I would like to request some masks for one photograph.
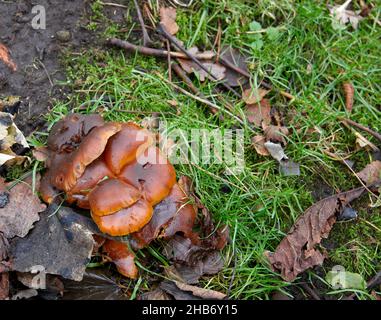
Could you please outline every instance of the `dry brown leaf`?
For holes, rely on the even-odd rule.
[[[348,112],[351,112],[353,107],[354,99],[354,87],[352,83],[347,82],[343,84],[343,88],[345,96],[345,106]]]
[[[271,107],[268,99],[263,98],[259,103],[252,104],[248,104],[246,107],[246,111],[245,113],[248,120],[251,123],[258,127],[264,126],[265,127],[271,124]]]
[[[268,90],[261,88],[258,89],[254,88],[249,88],[245,90],[244,89],[242,96],[243,101],[247,104],[249,105],[251,104],[255,104],[261,101],[267,94],[270,90]]]
[[[0,232],[2,232],[6,238],[12,238],[16,236],[23,237],[27,235],[29,231],[33,226],[34,222],[39,221],[39,213],[45,210],[46,206],[45,204],[41,203],[39,197],[33,193],[32,187],[29,183],[32,181],[29,180],[19,183],[9,191],[9,202],[5,207],[0,209]],[[35,181],[35,189],[38,190],[40,178],[37,174]]]
[[[280,273],[283,279],[287,281],[292,281],[302,272],[316,265],[321,265],[325,257],[316,247],[320,242],[322,238],[327,238],[332,227],[336,221],[337,217],[351,201],[361,196],[365,190],[364,186],[350,191],[340,193],[321,200],[307,209],[303,215],[299,217],[285,238],[279,244],[274,253],[268,252],[265,253],[270,263],[273,270]]]
[[[381,179],[381,161],[376,160],[367,165],[364,169],[357,173],[358,177],[367,185],[371,185],[375,183]]]
[[[244,55],[237,50],[229,46],[224,46],[221,51],[221,58],[229,62],[233,65],[248,73],[249,72],[246,61],[248,57]],[[248,78],[230,68],[226,69],[225,77],[226,83],[230,85],[231,87],[235,87],[239,86],[241,87],[248,82]]]
[[[336,22],[340,25],[344,26],[348,23],[350,23],[354,29],[357,29],[359,21],[363,19],[364,18],[360,15],[361,11],[361,10],[355,12],[355,11],[351,10],[347,10],[347,8],[352,1],[353,0],[347,0],[346,2],[341,5],[337,5],[332,7],[329,7],[330,13],[334,20]],[[337,29],[336,24],[333,24],[333,27]]]
[[[160,20],[161,24],[163,24],[166,29],[171,35],[175,35],[178,31],[179,27],[176,22],[176,9],[172,7],[161,7],[160,10]]]
[[[11,59],[9,52],[9,50],[4,44],[0,43],[0,60],[3,61],[14,73],[17,69],[17,66],[15,62]]]
[[[280,143],[284,145],[284,147],[287,143],[285,136],[288,136],[289,132],[288,128],[284,126],[278,126],[270,125],[265,128],[264,132],[265,138],[266,136],[266,141],[270,141],[276,143]]]
[[[197,74],[201,82],[205,81],[206,78],[213,81],[219,81],[225,79],[226,68],[219,63],[215,63],[211,60],[204,60],[202,63],[205,68],[214,76],[214,78],[208,74],[205,70],[201,69],[200,66],[195,63],[191,60],[185,59],[178,59],[178,61],[183,70],[189,74],[193,72],[193,73]],[[199,53],[198,48],[194,47],[188,49],[188,52],[193,55]],[[206,51],[203,53],[207,53],[210,51]]]
[[[265,144],[266,140],[264,136],[260,135],[257,135],[252,138],[252,144],[256,151],[259,155],[266,156],[270,155],[270,154],[264,144]]]

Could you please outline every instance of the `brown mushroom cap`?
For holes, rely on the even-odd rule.
[[[89,165],[86,168],[82,176],[78,179],[76,184],[70,191],[70,193],[75,194],[87,194],[96,186],[98,182],[104,179],[106,177],[111,178],[115,177],[111,171],[104,162],[103,157],[100,157]]]
[[[70,204],[71,204],[75,203],[79,208],[86,209],[90,209],[90,203],[89,205],[88,195],[78,194],[67,194],[66,201],[67,202]]]
[[[104,155],[105,161],[109,167],[115,174],[119,174],[124,166],[132,162],[154,142],[153,135],[148,131],[133,123],[127,123],[123,125],[122,130],[112,137],[107,144]]]
[[[189,203],[189,199],[179,184],[175,184],[170,193],[165,199],[155,206],[153,216],[149,223],[140,230],[132,234],[132,245],[137,249],[145,247],[152,241],[158,237],[170,238],[179,232],[183,233],[185,237],[190,238],[196,242],[197,234],[193,232],[193,228],[197,214],[197,212],[193,206]]]
[[[94,128],[82,141],[76,151],[70,154],[70,158],[61,168],[57,168],[58,174],[53,171],[54,177],[52,184],[61,190],[68,192],[76,185],[77,181],[83,174],[88,165],[101,156],[106,146],[108,139],[122,129],[120,123],[111,123],[111,122],[99,127]]]
[[[103,246],[103,250],[112,261],[116,265],[118,272],[127,277],[132,279],[136,279],[138,275],[138,270],[134,262],[134,258],[135,256],[133,252],[129,250],[128,245],[124,243],[112,240],[106,240]]]
[[[153,205],[157,204],[167,196],[173,186],[176,182],[176,173],[174,167],[169,162],[166,157],[165,158],[157,147],[149,147],[146,151],[139,155],[135,161],[131,164],[126,166],[119,175],[119,178],[132,185],[142,191],[144,198]]]
[[[128,207],[134,204],[141,198],[141,194],[138,189],[135,188],[129,184],[117,179],[108,179],[99,183],[90,193],[88,197],[89,203],[93,214],[99,216],[104,216],[112,214],[120,210]]]
[[[88,134],[92,128],[104,125],[104,120],[100,115],[96,114],[84,115],[75,113],[67,116],[61,120],[56,123],[52,128],[49,135],[48,140],[48,146],[51,151],[58,152],[70,152],[74,150],[82,140],[82,138]]]
[[[101,231],[112,236],[123,236],[139,230],[148,223],[152,216],[153,210],[152,206],[145,200],[141,199],[131,206],[125,209],[123,209],[111,215],[103,216],[98,216],[92,213],[92,217],[95,222],[98,226]]]

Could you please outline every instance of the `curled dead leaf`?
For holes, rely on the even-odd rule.
[[[340,193],[321,200],[307,209],[303,215],[299,217],[286,236],[277,247],[274,253],[268,252],[265,253],[273,270],[280,273],[283,279],[287,281],[292,281],[302,272],[314,266],[322,264],[325,257],[316,247],[320,242],[322,238],[327,238],[332,227],[338,216],[350,202],[361,196],[366,189],[363,187]]]
[[[264,136],[260,135],[257,135],[252,138],[252,144],[256,151],[259,155],[266,156],[271,155],[265,146],[266,139]]]
[[[348,112],[351,112],[353,107],[354,99],[354,87],[352,83],[347,82],[343,84],[343,89],[345,96],[345,106]]]
[[[367,165],[367,166],[358,173],[357,174],[360,179],[367,185],[369,186],[375,183],[381,179],[381,161],[377,160],[376,160]]]
[[[161,7],[160,10],[160,22],[166,29],[171,35],[175,35],[178,31],[179,27],[176,22],[176,9],[172,7]]]
[[[4,44],[0,43],[0,60],[3,61],[14,73],[17,69],[17,66],[10,56],[9,50]]]

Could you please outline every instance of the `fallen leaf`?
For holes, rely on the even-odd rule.
[[[354,273],[342,270],[337,270],[339,271],[329,271],[326,275],[325,280],[335,289],[352,289],[365,290],[366,288],[366,282],[363,277],[359,274],[358,273]]]
[[[172,261],[178,273],[185,282],[191,284],[197,283],[200,277],[204,275],[212,275],[217,273],[223,269],[224,262],[219,251],[206,246],[204,247],[198,245],[194,245],[190,239],[177,235],[176,235],[167,243],[164,249],[164,255]]]
[[[55,205],[51,205],[47,210],[40,215],[40,221],[37,222],[33,230],[24,238],[16,238],[11,241],[9,252],[12,270],[22,272],[29,272],[37,266],[42,266],[47,274],[51,274],[60,275],[65,278],[77,281],[81,281],[87,265],[90,259],[94,243],[92,232],[74,220],[70,219],[70,208],[62,207],[59,208]],[[65,219],[66,215],[69,215],[69,219]]]
[[[206,289],[182,283],[178,281],[173,281],[165,280],[159,284],[159,288],[164,291],[168,294],[172,296],[176,300],[221,300],[227,297],[226,295],[220,292],[208,289]]]
[[[288,136],[289,132],[288,128],[284,126],[280,126],[270,125],[264,129],[264,134],[266,138],[266,141],[270,141],[274,143],[280,143],[284,146],[287,145],[287,141],[284,136]]]
[[[364,18],[360,15],[361,11],[361,10],[355,12],[355,11],[351,10],[347,10],[347,8],[352,1],[353,0],[347,0],[346,2],[341,5],[332,6],[334,7],[329,6],[330,15],[333,19],[333,23],[332,24],[334,29],[338,29],[341,27],[339,26],[344,26],[348,23],[352,24],[353,29],[357,29],[358,27],[358,23]]]
[[[245,90],[244,89],[242,96],[243,101],[247,104],[250,105],[255,104],[261,101],[267,94],[270,90],[268,90],[260,88],[249,88]]]
[[[63,297],[64,300],[128,300],[129,298],[123,293],[122,289],[123,285],[118,283],[118,281],[105,270],[88,269],[85,273],[81,282],[78,282],[70,280],[64,280],[64,285],[65,289]]]
[[[46,205],[42,203],[37,195],[33,193],[32,186],[27,183],[31,183],[31,178],[26,181],[20,182],[9,191],[9,203],[4,208],[0,208],[0,232],[2,232],[6,238],[10,239],[16,236],[23,237],[27,235],[29,231],[33,226],[34,223],[39,220],[39,213],[46,209]],[[40,180],[40,176],[36,174],[35,185],[35,189],[38,190]]]
[[[229,46],[224,46],[221,51],[220,58],[237,67],[247,73],[249,72],[246,61],[249,58],[236,49]],[[236,87],[240,86],[241,87],[247,83],[249,79],[245,76],[237,72],[230,68],[226,68],[225,76],[225,80],[227,84],[228,84],[232,87]]]
[[[143,294],[138,298],[141,300],[172,300],[171,296],[168,295],[165,291],[158,287],[158,288],[155,289],[151,291],[147,292]]]
[[[17,69],[17,66],[15,62],[11,59],[10,55],[9,50],[4,44],[0,43],[0,60],[3,61],[14,73]]]
[[[288,160],[288,158],[284,151],[282,146],[278,143],[274,143],[270,141],[268,141],[263,144],[272,157],[280,163],[280,162]]]
[[[271,155],[265,146],[266,139],[264,136],[260,135],[257,135],[252,138],[252,144],[256,151],[259,155],[266,156]]]
[[[246,107],[245,113],[247,118],[249,122],[254,124],[255,126],[260,127],[264,126],[266,127],[270,125],[271,121],[271,107],[269,102],[267,99],[263,98],[260,102],[261,103],[248,104]]]
[[[179,28],[179,27],[176,22],[176,9],[172,7],[161,7],[160,10],[160,23],[164,25],[166,30],[172,35],[174,35],[178,32]]]
[[[8,272],[4,272],[6,273],[0,273],[0,300],[4,300],[8,298],[9,296],[9,276]]]
[[[214,77],[210,76],[209,73],[202,69],[201,67],[191,60],[185,59],[178,59],[178,61],[183,70],[189,74],[194,72],[198,76],[201,82],[205,81],[206,78],[213,81],[222,81],[225,77],[226,68],[219,63],[215,63],[211,60],[202,60],[202,64]],[[194,55],[199,53],[198,47],[193,47],[189,49],[188,48],[188,52]],[[208,51],[203,52],[207,53]]]
[[[12,296],[11,300],[17,300],[26,299],[26,300],[36,296],[38,295],[38,291],[34,289],[27,289],[19,291],[14,295]]]
[[[376,160],[367,165],[364,169],[357,173],[358,177],[368,186],[369,186],[375,183],[381,179],[381,161]]]
[[[337,217],[351,201],[361,196],[366,189],[363,187],[351,190],[334,195],[319,201],[306,210],[304,214],[298,218],[294,225],[283,240],[279,244],[274,253],[268,252],[265,253],[273,270],[280,273],[282,278],[287,281],[292,281],[302,272],[316,265],[321,265],[325,257],[316,247],[320,242],[322,238],[327,238],[332,227],[335,222]]]
[[[347,110],[350,113],[352,111],[354,100],[354,87],[352,83],[347,82],[343,84],[343,89],[345,96],[345,106]]]
[[[29,148],[29,146],[24,136],[14,123],[13,120],[13,116],[9,113],[4,112],[0,112],[0,166],[5,165],[10,166],[16,164],[21,164],[29,158],[24,156],[18,156],[25,150]],[[17,153],[13,151],[17,148],[19,150]]]

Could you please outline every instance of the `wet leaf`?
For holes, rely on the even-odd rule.
[[[64,280],[64,285],[65,289],[63,297],[64,300],[128,300],[129,298],[124,294],[118,281],[105,270],[88,269],[85,273],[81,282],[79,282],[68,280]]]
[[[51,274],[60,275],[65,278],[77,281],[81,280],[85,271],[86,265],[90,260],[94,242],[91,232],[73,219],[65,219],[65,211],[70,211],[71,209],[63,207],[59,208],[52,204],[47,210],[40,215],[40,220],[35,225],[34,229],[24,238],[16,238],[12,240],[10,244],[9,255],[12,262],[12,270],[22,272],[29,272],[37,266],[42,266],[47,274]]]
[[[351,201],[361,196],[366,189],[362,187],[345,192],[340,193],[324,199],[314,204],[306,210],[304,214],[298,218],[294,225],[283,240],[279,244],[274,253],[268,252],[265,253],[273,270],[280,273],[283,279],[287,281],[292,281],[302,272],[314,266],[322,264],[325,257],[316,247],[320,242],[322,238],[327,238],[332,227],[336,221],[337,217]]]
[[[212,290],[202,288],[190,285],[177,281],[170,281],[166,280],[160,283],[159,288],[167,293],[172,296],[176,300],[221,300],[227,297],[225,294]]]
[[[364,169],[357,173],[358,177],[367,185],[369,186],[375,183],[381,179],[381,161],[376,160],[367,165]]]
[[[268,125],[264,130],[264,134],[266,138],[267,141],[270,141],[274,143],[281,143],[284,147],[287,143],[287,139],[286,141],[285,136],[288,136],[289,132],[288,128],[284,126]]]
[[[245,72],[249,73],[248,67],[246,62],[248,58],[247,56],[241,53],[236,49],[229,46],[224,46],[221,51],[220,57],[226,61],[230,62],[233,65],[239,68]],[[225,76],[225,80],[231,87],[235,87],[239,86],[241,87],[248,82],[248,78],[230,68],[226,68]]]
[[[171,296],[166,293],[165,291],[158,287],[158,288],[155,289],[151,291],[147,292],[143,294],[138,298],[141,300],[172,300]]]
[[[46,205],[41,202],[37,195],[33,193],[31,182],[31,178],[26,181],[20,182],[9,191],[9,202],[2,208],[0,208],[0,232],[2,232],[6,238],[10,239],[16,236],[23,237],[27,235],[29,231],[33,226],[34,223],[39,220],[39,213],[46,209]],[[37,190],[39,186],[40,176],[37,174],[35,181],[35,189]]]
[[[265,97],[270,90],[268,90],[260,88],[249,88],[245,90],[244,89],[242,96],[243,101],[247,104],[249,105],[258,103],[259,102]]]
[[[17,69],[17,66],[10,56],[9,50],[4,44],[0,43],[0,60],[4,62],[14,73]]]
[[[160,10],[160,23],[164,25],[166,29],[171,35],[175,35],[178,31],[179,27],[176,22],[176,9],[172,7],[161,7]]]
[[[164,249],[165,256],[172,261],[178,273],[185,282],[191,284],[197,283],[200,277],[204,275],[210,275],[215,274],[222,270],[224,265],[224,262],[219,251],[212,247],[195,245],[190,239],[177,235],[168,242]]]

